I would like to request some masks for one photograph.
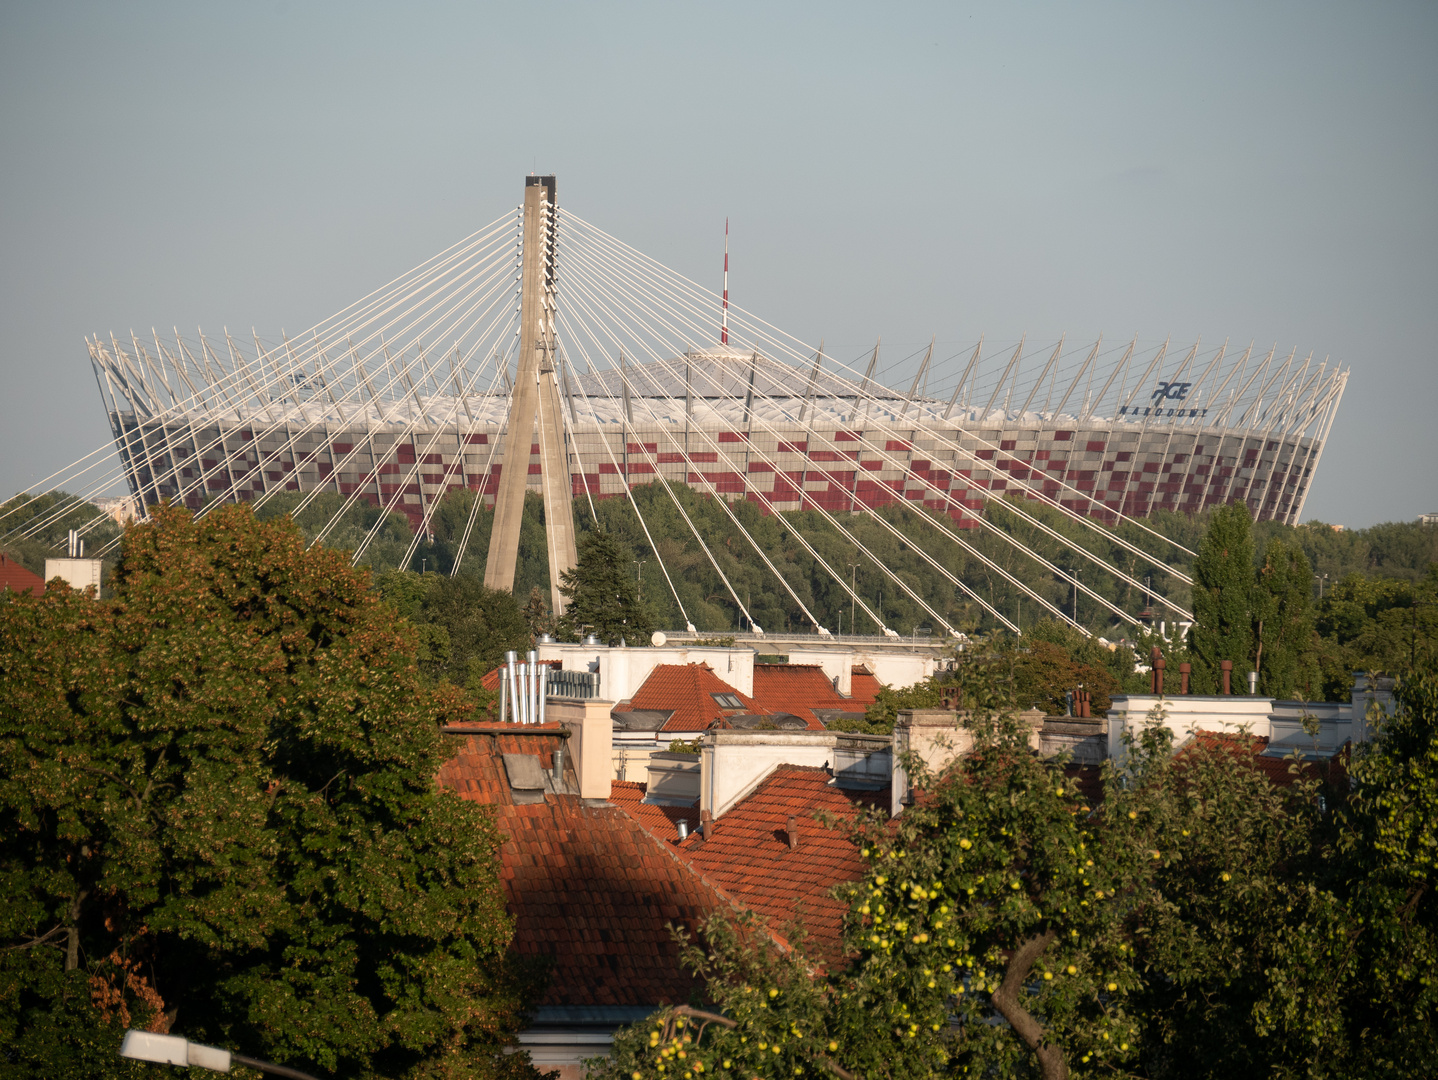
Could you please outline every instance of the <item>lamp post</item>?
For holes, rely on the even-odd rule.
[[[851,563],[851,627],[850,632],[851,636],[855,634],[856,602],[857,598],[856,593],[856,585],[857,563]]]
[[[218,1072],[228,1073],[233,1065],[245,1066],[262,1072],[295,1080],[319,1080],[311,1074],[286,1066],[264,1061],[222,1049],[191,1042],[179,1036],[160,1034],[130,1029],[125,1034],[119,1053],[120,1057],[154,1063],[185,1066],[195,1066]]]

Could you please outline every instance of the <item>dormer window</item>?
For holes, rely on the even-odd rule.
[[[714,693],[710,695],[714,700],[722,709],[731,710],[740,710],[745,708],[743,702],[735,695],[731,693]]]

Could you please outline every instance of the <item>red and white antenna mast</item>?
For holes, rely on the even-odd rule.
[[[727,285],[728,273],[728,239],[729,231],[728,220],[726,216],[725,232],[722,304],[721,335],[721,344],[728,345],[728,328],[727,324],[728,302],[728,289]]]

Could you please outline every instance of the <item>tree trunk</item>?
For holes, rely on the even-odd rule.
[[[67,933],[67,940],[65,969],[67,972],[77,969],[79,962],[79,940],[78,921],[82,905],[88,894],[88,890],[81,889],[74,897],[68,911],[69,926]]]
[[[1020,945],[1011,957],[1001,986],[991,995],[995,1007],[1037,1057],[1043,1080],[1066,1080],[1069,1074],[1061,1049],[1043,1041],[1044,1029],[1019,1002],[1018,995],[1036,960],[1057,937],[1057,932],[1051,929],[1042,935],[1031,938]]]

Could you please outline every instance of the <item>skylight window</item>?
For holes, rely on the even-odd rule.
[[[720,707],[724,709],[744,709],[744,704],[736,695],[728,693],[714,693],[710,695]]]

